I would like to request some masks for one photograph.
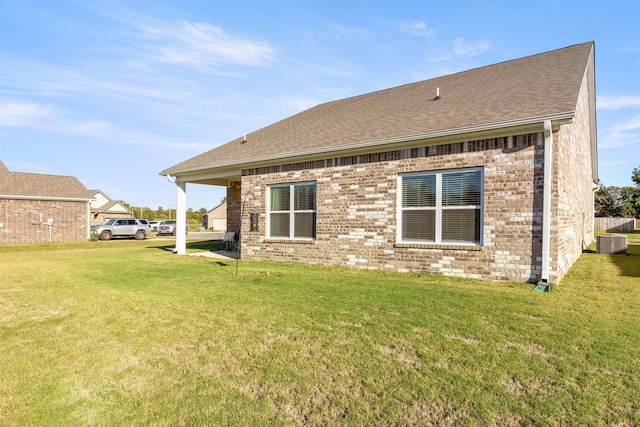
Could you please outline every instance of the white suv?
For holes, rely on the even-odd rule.
[[[97,226],[93,230],[93,234],[97,236],[100,240],[109,240],[115,236],[122,236],[133,237],[137,240],[143,240],[152,231],[146,219],[123,219],[110,219],[105,222],[105,224]]]
[[[159,235],[171,235],[175,236],[176,234],[176,220],[168,220],[163,222],[158,226],[157,234]],[[186,234],[188,234],[189,224],[187,220],[186,223]]]

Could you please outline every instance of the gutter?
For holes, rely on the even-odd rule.
[[[389,138],[381,140],[358,142],[337,146],[323,147],[287,153],[280,153],[254,158],[230,161],[213,165],[200,166],[172,172],[175,174],[187,174],[212,169],[239,167],[277,160],[284,161],[288,159],[332,153],[337,153],[352,150],[363,149],[419,140],[449,137],[473,133],[484,132],[521,126],[539,125],[541,121],[552,121],[556,124],[561,124],[570,121],[575,115],[574,110],[555,114],[506,121],[431,132],[406,136]],[[170,175],[166,172],[169,168],[159,174],[165,176]]]
[[[28,200],[51,201],[74,201],[89,202],[94,199],[88,198],[69,198],[61,197],[39,196],[33,196],[11,195],[0,195],[0,199],[7,199]]]
[[[544,182],[543,195],[543,213],[542,236],[542,249],[541,282],[548,283],[549,279],[550,249],[551,196],[552,174],[552,164],[553,136],[552,124],[550,120],[543,121],[544,129],[544,165],[543,178]]]

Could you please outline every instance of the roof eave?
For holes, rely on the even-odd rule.
[[[324,157],[330,153],[342,156],[351,152],[366,151],[375,148],[383,148],[394,144],[394,149],[401,148],[416,141],[429,144],[434,144],[444,140],[465,139],[475,136],[487,138],[489,135],[511,133],[520,129],[535,127],[542,129],[543,121],[550,120],[555,127],[570,122],[576,114],[574,110],[565,112],[514,120],[429,132],[421,134],[410,135],[379,140],[359,142],[337,146],[324,147],[281,154],[277,154],[210,165],[194,167],[172,172],[171,176],[182,177],[198,174],[210,169],[225,170],[227,175],[239,173],[243,169],[256,167],[268,164],[307,160],[313,158]],[[167,175],[164,170],[161,175]]]
[[[13,195],[6,195],[0,194],[0,199],[30,200],[51,201],[68,201],[89,202],[93,199],[89,198],[62,197],[44,196],[35,196]]]

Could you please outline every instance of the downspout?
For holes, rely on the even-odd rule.
[[[591,240],[590,244],[596,241],[595,234],[595,193],[600,189],[600,185],[597,183],[593,183],[592,186],[592,200],[591,207],[592,205],[591,216]]]
[[[544,146],[544,163],[543,178],[544,186],[543,191],[542,248],[541,282],[548,283],[549,279],[550,250],[551,208],[552,172],[552,162],[553,134],[552,125],[550,120],[544,120],[544,135],[545,139]]]

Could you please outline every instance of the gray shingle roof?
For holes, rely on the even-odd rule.
[[[90,200],[92,195],[76,177],[67,176],[14,172],[10,172],[6,167],[2,161],[0,161],[0,197],[5,198],[17,197],[24,198],[24,197],[37,199],[42,198],[71,199]]]
[[[409,136],[512,121],[575,111],[579,91],[593,48],[593,41],[536,55],[358,96],[319,105],[249,134],[245,143],[239,138],[164,170],[161,174],[178,174],[192,170],[219,167],[226,164],[239,164],[266,157],[280,156],[284,158],[294,153],[322,149],[340,149],[351,144],[379,141]],[[439,87],[441,99],[433,100]]]

